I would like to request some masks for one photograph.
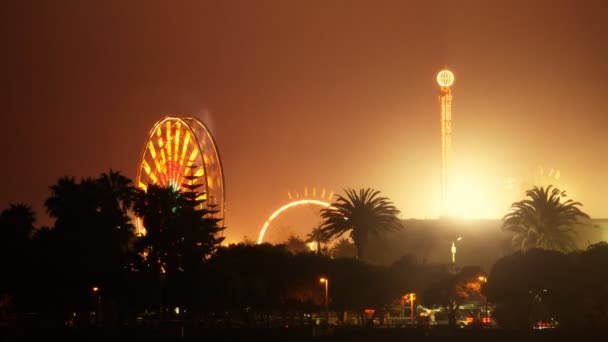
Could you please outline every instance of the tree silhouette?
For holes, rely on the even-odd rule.
[[[345,238],[340,238],[334,245],[331,251],[331,255],[336,258],[353,258],[357,256],[357,250],[354,244],[349,239]]]
[[[131,181],[117,172],[110,171],[96,179],[86,178],[77,183],[73,177],[63,177],[50,187],[51,193],[45,202],[49,214],[55,221],[53,227],[36,240],[43,250],[53,251],[38,263],[45,277],[53,277],[57,281],[47,288],[47,295],[44,299],[56,316],[71,312],[81,312],[77,317],[82,322],[87,322],[85,312],[90,312],[93,299],[92,288],[97,287],[108,303],[125,296],[121,293],[125,276],[129,244],[133,236],[131,220],[127,213],[131,196]]]
[[[329,240],[325,235],[320,227],[314,227],[311,233],[307,234],[306,242],[309,243],[315,243],[316,247],[316,254],[320,256],[322,249],[322,243],[325,243],[329,241]]]
[[[156,275],[158,287],[159,309],[162,316],[164,304],[191,309],[190,300],[198,295],[196,287],[191,286],[201,268],[204,261],[214,254],[223,239],[219,234],[223,228],[218,226],[219,219],[212,216],[215,212],[206,205],[206,199],[204,194],[197,192],[198,185],[195,180],[187,177],[188,183],[182,186],[186,191],[180,192],[172,187],[160,187],[151,183],[145,191],[138,190],[135,197],[134,209],[137,216],[141,218],[147,233],[137,240],[135,247],[136,255],[133,266],[140,271]]]
[[[428,287],[424,293],[425,303],[430,304],[441,305],[446,311],[448,315],[449,324],[452,328],[456,327],[456,320],[460,307],[464,301],[476,297],[481,299],[481,282],[479,278],[483,273],[479,267],[466,267],[456,274],[452,274],[446,273],[444,277],[440,280]]]
[[[566,192],[549,186],[547,188],[541,187],[535,187],[525,192],[528,198],[512,204],[510,213],[503,217],[503,229],[514,233],[513,242],[519,249],[526,250],[532,248],[550,249],[559,251],[568,252],[577,249],[573,237],[574,225],[579,223],[579,219],[590,217],[577,207],[583,205],[570,199],[562,202],[566,197]]]
[[[15,310],[19,311],[17,306],[22,302],[27,300],[27,294],[23,289],[30,283],[31,265],[33,255],[33,251],[31,247],[31,238],[34,231],[35,214],[30,206],[23,204],[11,204],[8,208],[2,211],[0,215],[0,268],[2,271],[2,280],[0,283],[0,318],[9,312]]]
[[[285,243],[285,248],[290,252],[293,254],[296,254],[304,252],[308,249],[307,248],[305,241],[303,240],[298,236],[291,235]]]
[[[579,282],[585,275],[579,273],[573,259],[561,252],[539,249],[531,249],[527,251],[520,251],[498,260],[491,270],[485,289],[490,300],[496,303],[495,317],[500,325],[507,328],[530,329],[538,320],[545,320],[554,317],[561,321],[566,320],[571,314],[580,316],[580,313],[575,311],[575,304],[579,300],[573,300],[581,295],[575,291],[575,283]]]
[[[401,229],[401,222],[397,217],[399,211],[388,198],[379,196],[380,192],[371,188],[356,190],[350,189],[345,189],[346,197],[339,195],[336,201],[327,208],[321,209],[321,214],[323,221],[320,227],[326,238],[330,239],[342,236],[345,232],[350,232],[350,236],[353,240],[357,248],[358,257],[362,258],[366,257],[366,248],[369,241],[370,235],[377,235],[383,232]]]

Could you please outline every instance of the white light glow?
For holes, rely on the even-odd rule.
[[[308,199],[300,200],[294,201],[284,205],[275,211],[264,224],[260,232],[259,237],[257,243],[260,244],[262,243],[266,231],[271,222],[279,215],[283,212],[290,208],[297,206],[309,204],[316,205],[324,207],[330,207],[330,203],[318,200]]]

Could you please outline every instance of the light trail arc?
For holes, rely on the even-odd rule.
[[[272,221],[278,216],[285,211],[291,208],[302,205],[311,205],[309,204],[320,206],[324,208],[331,208],[331,204],[327,202],[319,200],[311,199],[301,199],[303,200],[298,200],[290,202],[284,205],[275,211],[268,219],[264,224],[260,231],[258,239],[257,244],[263,243],[263,239],[267,229]]]

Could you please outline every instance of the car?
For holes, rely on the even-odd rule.
[[[554,320],[555,319],[552,319],[548,320],[542,320],[538,321],[533,325],[533,329],[536,330],[552,329],[556,328],[559,324],[559,322]]]

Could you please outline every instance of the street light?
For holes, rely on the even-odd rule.
[[[452,260],[452,264],[455,265],[455,261],[456,247],[455,242],[462,240],[462,237],[458,237],[455,241],[453,241],[451,246]]]
[[[414,303],[416,299],[416,297],[415,293],[409,293],[405,295],[401,298],[404,300],[403,303],[405,302],[409,302],[410,304],[410,324],[414,324]],[[404,312],[404,307],[403,310]]]
[[[322,277],[321,279],[320,277],[320,282],[325,284],[325,314],[326,322],[327,326],[329,326],[329,322],[328,303],[328,285],[329,281],[328,278]]]
[[[100,289],[98,286],[94,286],[93,288],[92,286],[92,291],[96,296],[97,302],[96,317],[97,323],[100,324],[102,319],[101,316],[102,312],[101,307],[101,298]]]
[[[488,298],[487,294],[483,297],[485,297],[485,324],[489,324],[488,305]],[[479,276],[478,279],[485,284],[486,282],[487,284],[487,277],[483,276]]]

